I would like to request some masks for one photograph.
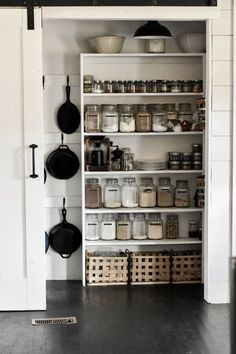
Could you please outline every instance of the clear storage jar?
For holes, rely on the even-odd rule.
[[[93,85],[92,90],[93,93],[103,93],[103,82],[101,81],[93,81]]]
[[[180,93],[181,91],[181,81],[177,80],[178,81],[171,81],[170,87],[170,91],[173,93]]]
[[[163,237],[163,222],[161,218],[161,214],[159,213],[155,213],[157,214],[151,214],[149,219],[147,229],[148,227],[147,235],[148,239],[155,240],[162,239]]]
[[[126,171],[130,171],[134,170],[134,154],[132,153],[130,148],[124,148],[124,152],[121,158],[121,170]]]
[[[157,132],[163,132],[167,131],[167,114],[164,108],[164,105],[158,104],[154,105],[150,105],[150,109],[152,117],[152,131]]]
[[[153,183],[153,178],[141,178],[141,183],[139,186],[139,206],[142,207],[155,207],[156,205],[156,187]]]
[[[100,105],[94,104],[92,105],[88,105],[86,106],[85,119],[85,132],[92,132],[90,133],[96,132],[100,132],[101,130],[101,116]]]
[[[147,223],[143,214],[136,214],[134,217],[134,219],[132,225],[132,239],[140,240],[147,239]]]
[[[176,108],[174,103],[164,104],[164,108],[166,112],[167,118],[167,126],[169,131],[174,131],[175,126],[178,124],[178,120]]]
[[[100,239],[100,230],[98,216],[97,214],[89,214],[86,216],[85,229],[85,238],[86,240],[95,241]]]
[[[131,232],[132,224],[130,219],[129,214],[121,214],[118,216],[117,225],[117,239],[120,240],[127,240],[131,239]]]
[[[135,117],[132,105],[119,105],[119,128],[120,132],[134,132],[135,130]]]
[[[118,183],[118,179],[116,178],[108,178],[107,180],[106,178],[106,183],[104,187],[104,207],[107,208],[117,208],[121,207],[121,192],[120,187]]]
[[[92,75],[84,75],[83,80],[83,89],[84,93],[92,93],[93,86],[93,82],[94,78]]]
[[[85,190],[85,207],[88,208],[98,208],[102,207],[102,188],[100,184],[99,185],[99,180],[96,178],[86,179]]]
[[[176,181],[175,196],[175,206],[178,207],[189,207],[190,205],[190,193],[187,180],[178,180]]]
[[[104,214],[102,218],[101,225],[101,239],[104,240],[112,240],[116,239],[116,222],[114,216],[111,214]]]
[[[160,177],[159,179],[159,183],[157,189],[157,206],[160,207],[172,207],[174,204],[174,188],[172,184],[171,183],[171,179],[168,177]]]
[[[191,104],[187,103],[181,103],[179,104],[178,119],[182,129],[182,131],[190,131],[192,127],[193,119],[193,114],[191,106]]]
[[[122,207],[126,207],[131,208],[138,207],[138,187],[136,183],[136,179],[132,177],[128,178],[124,178],[124,184],[122,185],[121,192],[121,199]]]
[[[102,132],[118,132],[118,117],[117,106],[115,105],[102,105]]]
[[[166,238],[169,239],[178,239],[179,237],[179,216],[175,214],[168,214],[166,218]]]
[[[136,117],[136,131],[139,132],[150,132],[152,127],[152,123],[151,114],[148,109],[147,105],[139,105],[137,106]]]

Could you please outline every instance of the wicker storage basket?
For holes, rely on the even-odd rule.
[[[197,251],[180,251],[178,252],[174,252],[171,256],[171,279],[172,283],[201,283],[201,275],[202,267],[201,269],[202,259],[201,252]]]
[[[128,282],[128,255],[116,256],[97,256],[93,253],[86,253],[86,277],[88,285],[126,285]]]
[[[169,283],[170,277],[170,257],[169,253],[163,252],[139,252],[137,253],[131,253],[130,262],[130,280],[131,284],[160,284]]]

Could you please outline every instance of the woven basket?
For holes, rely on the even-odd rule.
[[[170,255],[163,252],[140,252],[136,253],[131,253],[130,266],[130,280],[131,284],[162,284],[169,283],[170,277]]]
[[[94,253],[87,253],[86,260],[86,275],[87,285],[126,285],[128,282],[128,255],[116,256],[95,256]]]
[[[172,283],[201,283],[202,259],[201,252],[197,251],[181,251],[179,252],[174,252],[171,257],[171,274],[172,272],[171,279]]]

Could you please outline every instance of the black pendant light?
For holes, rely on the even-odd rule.
[[[166,27],[162,25],[157,21],[148,21],[148,22],[137,29],[134,35],[135,38],[140,39],[157,39],[168,38],[172,37],[171,33],[170,32]]]

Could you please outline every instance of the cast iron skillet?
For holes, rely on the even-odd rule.
[[[49,174],[55,178],[60,179],[68,179],[74,176],[77,172],[80,166],[80,164],[79,160],[77,156],[74,152],[70,150],[68,146],[63,144],[63,133],[61,137],[62,143],[57,149],[52,152],[51,152],[46,161],[46,166],[49,173]]]
[[[49,248],[49,240],[47,232],[45,230],[45,252],[46,254]]]
[[[49,236],[49,241],[50,245],[56,252],[60,254],[62,258],[69,258],[72,254],[74,252],[79,248],[82,242],[82,236],[80,231],[77,227],[72,224],[68,223],[66,219],[66,214],[67,212],[65,206],[65,198],[63,198],[63,204],[62,215],[63,219],[62,223],[58,224],[51,229]]]
[[[70,100],[70,91],[69,80],[69,76],[67,76],[67,78],[66,95],[67,99],[65,103],[61,105],[57,113],[57,122],[60,129],[63,133],[69,134],[74,133],[77,129],[80,123],[80,113],[78,109]]]

